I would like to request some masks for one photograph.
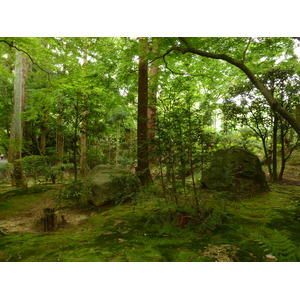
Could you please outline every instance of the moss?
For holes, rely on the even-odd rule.
[[[245,149],[234,146],[228,149],[221,149],[215,152],[212,161],[210,168],[204,170],[203,174],[202,183],[209,189],[221,191],[229,191],[235,194],[240,193],[256,194],[269,190],[265,175],[263,171],[258,157]]]
[[[192,223],[184,228],[178,228],[167,209],[159,208],[158,202],[149,194],[147,200],[138,202],[134,205],[129,203],[117,206],[102,208],[96,211],[91,211],[94,215],[85,220],[83,224],[67,227],[59,231],[43,234],[20,234],[14,233],[0,237],[0,261],[7,261],[201,261],[214,261],[214,258],[202,255],[203,251],[208,244],[219,245],[227,244],[238,248],[237,252],[230,257],[234,261],[264,261],[264,253],[252,236],[253,233],[270,234],[269,228],[277,228],[282,230],[295,244],[299,243],[298,225],[299,209],[299,187],[271,185],[271,192],[257,196],[239,199],[235,202],[227,201],[223,204],[227,217],[213,230],[206,229],[198,223]],[[0,217],[6,217],[17,216],[20,211],[25,211],[35,206],[41,201],[53,198],[56,192],[54,189],[32,194],[12,193],[1,203]],[[209,208],[220,207],[217,194],[212,194],[210,198]]]

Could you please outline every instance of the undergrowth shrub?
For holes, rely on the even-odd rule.
[[[59,178],[61,182],[63,180],[63,176],[65,171],[70,171],[74,166],[74,164],[73,163],[69,163],[67,164],[58,164],[48,168],[46,174],[45,172],[46,179],[50,179],[51,180],[53,184],[55,184],[57,179]]]
[[[215,209],[211,209],[205,217],[204,217],[202,222],[201,223],[201,227],[210,231],[214,231],[218,228],[222,226],[226,219],[228,219],[228,215],[226,211],[225,211],[221,209],[217,208]]]
[[[1,162],[0,167],[0,173],[1,175],[0,179],[3,179],[5,181],[10,181],[12,172],[13,170],[13,165],[10,163],[4,163],[2,164]]]
[[[47,159],[45,156],[31,155],[33,156],[27,156],[21,159],[20,158],[23,168],[24,172],[27,177],[33,177],[35,184],[37,183],[37,180],[39,176],[45,176],[48,170]]]
[[[58,196],[58,200],[67,204],[75,205],[81,207],[88,206],[91,198],[92,198],[92,191],[90,186],[89,185],[89,180],[87,179],[85,180],[79,180],[73,181],[68,184],[61,190],[59,195]]]
[[[27,156],[21,159],[22,164],[24,173],[28,177],[32,177],[36,185],[38,179],[39,181],[41,176],[46,180],[51,180],[54,185],[59,177],[62,182],[63,176],[65,171],[70,171],[74,167],[73,163],[59,164],[55,165],[55,161],[52,156],[48,156],[30,155],[32,156]]]

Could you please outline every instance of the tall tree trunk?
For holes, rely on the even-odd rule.
[[[158,78],[158,60],[155,60],[152,64],[151,69],[150,67],[149,86],[149,95],[148,118],[148,130],[149,148],[150,160],[153,164],[154,160],[152,155],[151,157],[151,151],[152,153],[155,149],[155,139],[156,117],[156,106],[157,100]],[[159,39],[157,38],[153,38],[152,47],[152,51],[155,55],[159,52]]]
[[[86,119],[87,111],[84,109],[82,115],[81,129],[80,146],[80,171],[82,176],[85,177],[87,173],[86,163],[87,153],[87,121]],[[83,65],[84,73],[86,74],[87,55],[88,51],[87,46],[87,40],[88,39],[84,38],[84,47],[83,52],[84,50],[83,57]],[[86,95],[83,94],[82,103],[83,103],[83,107],[85,108],[86,104]]]
[[[285,137],[286,133],[284,131],[284,126],[281,118],[280,120],[280,133],[281,151],[281,166],[278,178],[279,181],[282,181],[283,177],[283,172],[284,174],[286,160],[285,157]]]
[[[121,136],[120,129],[120,122],[122,121],[118,120],[117,121],[117,125],[116,142],[116,147],[115,160],[115,164],[117,165],[119,164],[120,150],[120,140]]]
[[[40,143],[40,154],[43,156],[47,155],[46,154],[46,127],[44,123],[41,126]]]
[[[62,130],[62,118],[61,113],[58,118],[58,127],[56,135],[56,146],[58,163],[63,163],[64,149],[64,138]],[[60,106],[61,108],[61,105]]]
[[[79,108],[79,96],[77,93],[77,96],[75,108],[76,115],[75,116],[74,132],[73,139],[73,151],[74,169],[74,181],[77,181],[78,174],[77,167],[77,139],[79,123],[79,117],[80,113]]]
[[[8,161],[14,165],[14,168],[12,178],[12,184],[18,187],[22,187],[23,185],[22,165],[20,161],[16,161],[22,157],[22,142],[23,134],[22,113],[24,110],[25,93],[26,73],[26,59],[24,54],[18,51],[16,53],[15,77],[14,84],[14,99],[13,112],[11,126],[10,144],[9,145]]]
[[[62,102],[63,100],[61,96],[60,101],[60,102],[58,105],[59,110],[58,113],[57,127],[56,134],[56,150],[58,163],[61,164],[63,163],[64,153],[64,143],[63,124],[63,106]],[[65,64],[63,64],[63,75],[65,75]]]
[[[137,139],[137,161],[138,159],[137,171],[140,181],[142,185],[146,185],[152,181],[149,168],[148,130],[148,71],[147,55],[148,53],[148,42],[147,38],[139,38],[139,63],[138,86],[138,116]]]
[[[264,152],[265,156],[265,160],[267,164],[268,169],[270,177],[272,178],[272,174],[273,172],[272,173],[271,162],[272,158],[271,157],[268,153],[266,142],[266,138],[262,136],[261,136]]]
[[[195,199],[195,204],[197,213],[201,212],[200,211],[199,205],[199,201],[197,191],[194,172],[193,152],[193,150],[192,133],[193,129],[191,116],[192,114],[191,108],[192,109],[191,101],[189,97],[189,95],[187,99],[188,107],[188,134],[189,138],[188,145],[188,155],[190,166],[190,170],[192,178],[192,181]]]
[[[87,149],[87,140],[86,121],[86,112],[87,111],[83,112],[83,119],[81,123],[81,127],[80,146],[80,172],[83,177],[85,177],[87,173],[86,165]]]
[[[273,132],[273,172],[272,177],[273,181],[277,181],[278,180],[277,163],[277,141],[278,123],[278,118],[277,113],[274,113],[274,117]]]

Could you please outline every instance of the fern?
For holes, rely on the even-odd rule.
[[[295,245],[287,236],[275,229],[271,233],[270,239],[258,233],[252,235],[254,239],[263,249],[267,253],[271,253],[277,258],[279,262],[300,261],[300,248]]]

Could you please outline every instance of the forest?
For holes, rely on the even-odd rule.
[[[300,101],[300,38],[292,37],[0,37],[0,262],[296,262],[300,260]]]

